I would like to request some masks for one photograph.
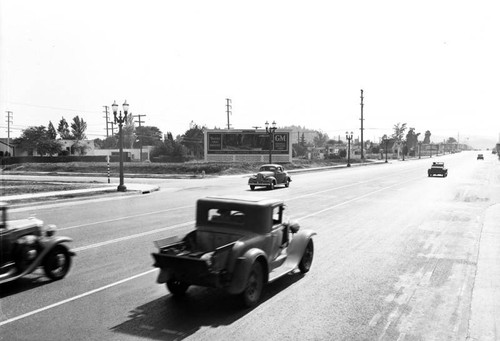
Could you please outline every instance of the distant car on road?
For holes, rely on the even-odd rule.
[[[285,171],[283,166],[276,164],[266,164],[261,166],[258,173],[251,176],[248,182],[249,187],[252,191],[258,186],[266,187],[271,190],[272,190],[276,187],[274,186],[283,184],[285,187],[289,187],[289,183],[292,181],[290,175]]]
[[[446,177],[448,174],[448,170],[444,167],[444,163],[442,162],[433,162],[432,166],[428,170],[428,177],[434,176],[436,175],[440,175],[444,177]]]
[[[208,197],[197,200],[195,229],[183,237],[172,237],[155,241],[158,251],[152,254],[155,261],[154,266],[160,268],[157,283],[165,283],[169,291],[175,296],[184,295],[189,286],[194,285],[224,289],[227,293],[239,295],[244,305],[251,307],[257,304],[265,285],[298,269],[303,273],[308,272],[311,266],[314,252],[313,237],[317,233],[308,229],[300,229],[298,223],[285,221],[284,217],[285,203],[279,199],[236,197]]]
[[[483,154],[478,154],[477,156],[477,160],[484,160],[484,158]]]

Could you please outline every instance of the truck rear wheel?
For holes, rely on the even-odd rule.
[[[181,296],[185,294],[189,286],[189,285],[181,281],[173,279],[166,281],[166,283],[167,289],[175,296]]]
[[[252,266],[248,277],[247,282],[245,289],[241,295],[242,300],[244,305],[249,308],[255,306],[258,302],[261,296],[263,289],[264,283],[264,279],[263,268],[260,262],[256,261]]]

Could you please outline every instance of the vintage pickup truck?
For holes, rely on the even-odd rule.
[[[265,284],[298,269],[303,273],[309,272],[314,254],[313,237],[316,233],[307,229],[300,229],[297,223],[285,222],[284,217],[285,206],[283,201],[278,199],[265,199],[249,197],[208,197],[197,200],[195,229],[182,237],[172,237],[156,241],[158,252],[152,254],[154,261],[154,266],[160,268],[157,283],[165,283],[172,295],[183,295],[191,284],[222,289],[231,294],[239,295],[244,306],[251,307],[258,303]]]
[[[442,162],[433,162],[431,168],[428,169],[428,177],[431,177],[436,175],[440,175],[444,177],[446,177],[448,174],[448,170],[444,167],[444,163]]]

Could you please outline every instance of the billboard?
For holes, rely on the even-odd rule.
[[[289,154],[289,147],[290,132],[283,132],[277,131],[271,135],[264,130],[232,131],[231,130],[225,131],[218,130],[216,131],[207,131],[207,154],[265,154],[269,153],[270,145],[270,137],[273,136],[273,142],[271,145],[272,154]]]

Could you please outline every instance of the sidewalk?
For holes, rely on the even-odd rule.
[[[104,187],[100,187],[84,189],[70,190],[62,191],[44,192],[27,194],[23,194],[7,196],[0,196],[0,201],[4,202],[13,203],[24,200],[28,200],[49,198],[64,197],[87,196],[92,194],[103,193],[113,193],[117,192],[117,187],[114,183],[113,185],[108,185]],[[127,190],[126,192],[137,192],[144,194],[159,190],[159,186],[155,185],[130,183],[132,184],[126,184]]]

